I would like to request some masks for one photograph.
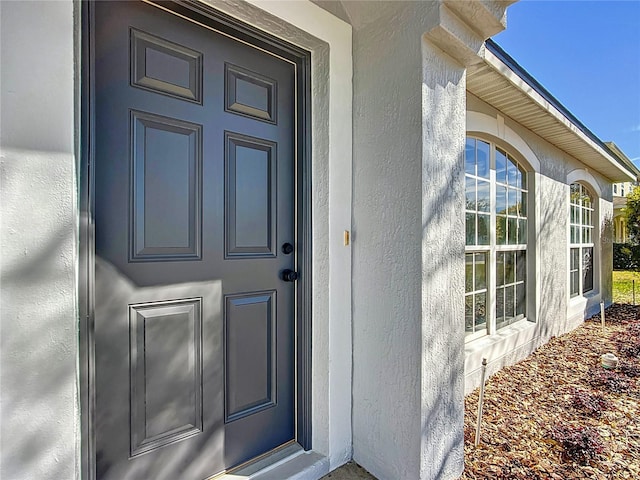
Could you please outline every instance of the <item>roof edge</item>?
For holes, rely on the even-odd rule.
[[[611,148],[609,144],[614,142],[604,142],[596,135],[572,113],[552,94],[511,56],[505,51],[493,40],[489,38],[485,42],[486,49],[505,65],[547,102],[552,106],[570,122],[582,133],[602,149],[606,153],[631,177],[637,179],[640,175],[640,170],[631,162],[626,162],[624,158],[628,159],[617,146]]]

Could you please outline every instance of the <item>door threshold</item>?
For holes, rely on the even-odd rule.
[[[271,453],[250,464],[228,473],[213,478],[217,480],[318,480],[329,472],[329,458],[312,451],[304,451],[299,444],[293,443]]]

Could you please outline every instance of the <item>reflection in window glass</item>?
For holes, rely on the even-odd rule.
[[[478,222],[478,232],[477,245],[489,245],[490,241],[490,215],[478,214],[477,218]]]
[[[467,138],[465,149],[465,172],[471,175],[475,175],[476,171],[475,167],[476,163],[475,158],[475,148],[476,140],[471,138]]]
[[[496,177],[496,181],[500,183],[505,184],[506,180],[507,158],[505,153],[498,149],[495,152]]]
[[[570,184],[570,263],[569,282],[570,293],[572,297],[584,294],[593,290],[594,286],[594,275],[593,271],[594,239],[594,218],[593,199],[588,189],[580,183]]]
[[[503,327],[526,317],[526,284],[528,229],[527,214],[528,186],[526,170],[511,154],[489,142],[468,137],[465,150],[466,192],[466,257],[465,330],[470,334]],[[495,291],[488,291],[489,281],[495,275]],[[488,305],[495,305],[494,311],[487,311]]]
[[[477,210],[483,212],[490,212],[490,183],[482,180],[478,180],[476,188],[477,198]]]
[[[496,316],[496,323],[498,328],[503,327],[523,318],[524,318],[526,310],[526,250],[515,250],[517,251],[497,252],[497,259],[496,264],[497,276],[496,301],[497,299]]]
[[[477,140],[477,176],[484,178],[489,178],[490,147],[489,144],[480,140]]]
[[[487,317],[486,305],[487,297],[487,253],[469,253],[465,255],[465,332],[472,333],[482,331],[486,329]]]

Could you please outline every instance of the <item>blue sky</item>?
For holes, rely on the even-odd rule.
[[[640,0],[612,1],[592,1],[522,0],[507,8],[507,30],[493,37],[495,41],[559,100],[566,107],[603,141],[613,141],[640,167]]]

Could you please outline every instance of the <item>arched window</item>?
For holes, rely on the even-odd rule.
[[[529,192],[526,169],[507,151],[491,142],[468,136],[465,151],[466,205],[466,225],[465,330],[469,338],[490,333],[526,317],[527,259],[528,225],[527,213]]]
[[[571,297],[582,295],[593,290],[594,285],[594,205],[593,196],[585,186],[580,183],[571,183],[570,188],[570,293]]]

